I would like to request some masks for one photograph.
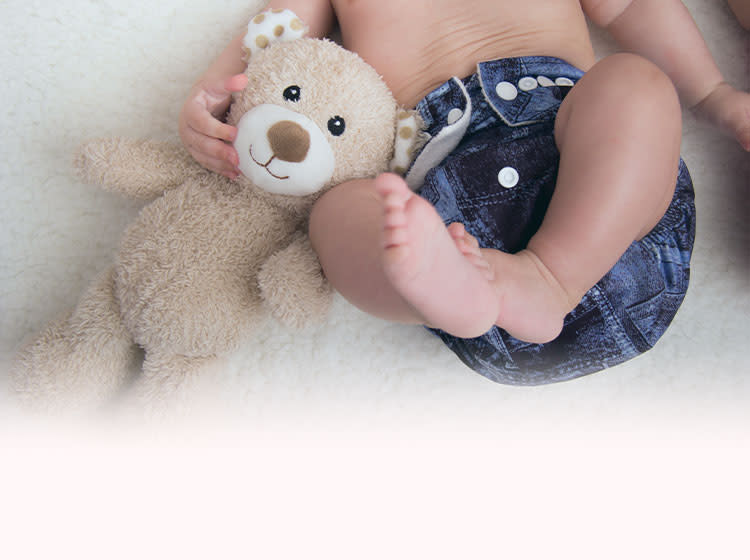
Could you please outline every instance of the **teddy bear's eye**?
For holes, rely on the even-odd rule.
[[[331,118],[327,123],[328,129],[332,135],[337,136],[341,136],[344,132],[346,127],[345,122],[343,118],[337,115]]]
[[[287,100],[293,102],[298,102],[301,97],[301,89],[299,86],[293,85],[286,88],[283,93],[283,97]]]

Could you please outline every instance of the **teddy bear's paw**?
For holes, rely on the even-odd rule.
[[[262,267],[258,276],[258,283],[262,298],[270,309],[272,316],[286,326],[293,328],[301,328],[323,322],[332,301],[332,288],[323,275],[319,262],[309,244],[309,239],[305,236],[301,236],[294,243],[270,257]]]
[[[79,146],[74,155],[73,166],[78,176],[87,183],[97,185],[105,190],[118,193],[139,200],[149,200],[181,184],[189,178],[198,176],[205,172],[181,145],[175,143],[112,137],[92,139]]]
[[[285,326],[294,329],[301,329],[320,324],[324,321],[331,304],[333,293],[328,283],[324,280],[317,286],[306,286],[301,290],[290,289],[290,285],[278,286],[271,290],[262,290],[269,306],[273,317]]]
[[[267,47],[271,44],[277,42],[294,40],[303,37],[309,28],[289,9],[272,9],[261,13],[254,17],[248,25],[242,48],[245,62],[249,61],[252,55]]]
[[[404,176],[409,168],[414,158],[417,151],[423,143],[420,133],[421,125],[418,115],[415,111],[401,111],[398,116],[393,157],[389,167],[391,172],[399,175]]]
[[[74,153],[73,160],[73,166],[78,176],[87,183],[93,184],[103,182],[104,175],[108,167],[107,161],[108,156],[112,149],[112,140],[98,139],[92,139],[80,145]]]
[[[141,414],[154,419],[165,418],[187,412],[193,407],[199,405],[201,400],[210,400],[211,394],[217,387],[216,381],[225,366],[225,359],[215,356],[191,357],[166,353],[162,354],[152,352],[146,354],[143,366],[143,371],[134,386],[134,398],[132,404]]]

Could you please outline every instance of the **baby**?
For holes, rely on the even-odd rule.
[[[402,107],[416,108],[429,138],[404,179],[390,173],[333,187],[316,202],[310,220],[310,236],[327,278],[342,295],[358,307],[381,318],[429,326],[467,365],[493,380],[523,385],[565,380],[614,365],[650,349],[670,323],[686,292],[695,226],[692,183],[680,156],[681,101],[750,149],[750,96],[726,84],[685,6],[678,0],[440,0],[403,2],[394,0],[271,0],[269,8],[290,8],[310,26],[310,35],[324,37],[338,24],[343,45],[359,54],[380,72]],[[193,88],[180,114],[180,138],[202,165],[230,177],[237,176],[237,154],[230,144],[237,131],[220,121],[233,93],[245,87],[240,40],[237,36]],[[610,32],[626,52],[595,60],[584,15]]]
[[[745,29],[750,30],[750,0],[728,0],[728,3],[737,20]]]

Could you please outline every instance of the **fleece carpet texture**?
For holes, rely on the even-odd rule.
[[[426,330],[370,318],[337,296],[325,325],[296,332],[268,320],[219,369],[183,387],[155,416],[143,414],[129,390],[91,416],[41,418],[18,409],[8,390],[8,367],[20,344],[72,307],[95,276],[111,262],[123,230],[139,211],[138,204],[81,183],[72,173],[71,157],[76,145],[91,137],[111,135],[176,140],[178,113],[191,84],[263,3],[222,0],[1,0],[0,13],[0,343],[0,555],[5,558],[114,558],[549,558],[749,558],[746,534],[750,460],[750,154],[686,113],[682,151],[697,188],[698,227],[690,290],[670,330],[652,351],[624,365],[571,382],[541,387],[503,387],[472,372]],[[746,91],[750,85],[750,35],[738,26],[724,0],[685,0],[727,80]],[[615,51],[603,33],[593,32],[598,56]]]
[[[421,327],[395,325],[365,315],[337,296],[325,325],[294,332],[268,320],[219,371],[184,388],[178,397],[183,410],[235,415],[254,423],[332,422],[337,425],[406,419],[416,422],[437,419],[453,425],[481,425],[488,429],[576,422],[601,425],[605,421],[625,429],[646,419],[659,419],[677,426],[708,430],[745,425],[750,417],[750,360],[748,356],[750,304],[750,157],[732,140],[698,122],[686,110],[682,153],[693,176],[697,194],[698,228],[689,293],[670,330],[651,352],[626,364],[574,381],[551,386],[520,388],[495,384],[467,369],[443,344]],[[0,5],[2,28],[0,107],[0,362],[4,409],[13,410],[14,403],[7,393],[7,372],[12,356],[22,341],[74,306],[85,287],[113,258],[121,233],[139,210],[138,204],[81,183],[72,173],[71,156],[76,145],[91,137],[110,135],[176,140],[178,114],[190,85],[263,2],[218,0],[96,1],[5,0]],[[685,0],[727,80],[742,89],[750,87],[748,63],[749,34],[739,27],[723,0]],[[607,36],[594,29],[596,51],[601,57],[616,49]]]

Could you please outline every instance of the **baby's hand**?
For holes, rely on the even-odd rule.
[[[237,133],[236,128],[220,121],[231,101],[231,93],[244,89],[247,84],[247,78],[242,73],[211,84],[204,83],[195,87],[183,106],[179,120],[179,133],[183,143],[191,155],[204,167],[230,178],[235,178],[239,175],[238,164],[239,160],[235,149],[226,142],[233,142]]]
[[[696,113],[719,128],[727,134],[734,137],[746,151],[750,151],[750,93],[738,90],[726,83],[721,83],[702,101],[694,107]]]

